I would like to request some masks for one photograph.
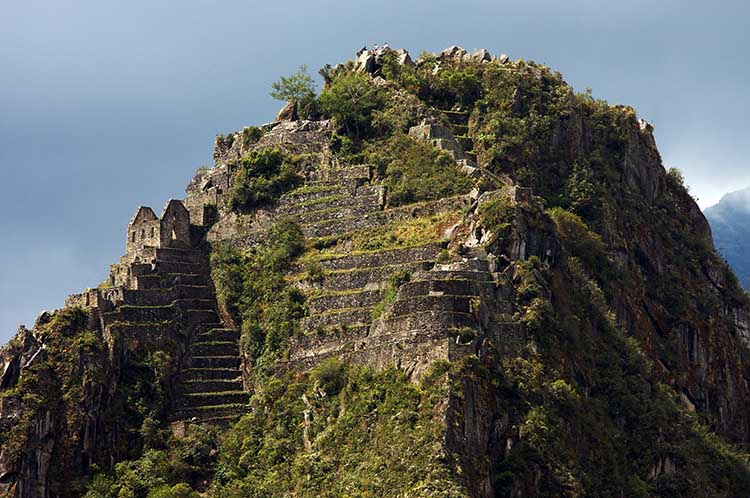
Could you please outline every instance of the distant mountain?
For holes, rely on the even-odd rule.
[[[725,194],[719,203],[706,209],[704,213],[712,228],[715,245],[717,249],[726,259],[737,275],[742,285],[747,288],[750,284],[750,233],[750,186],[745,189]]]

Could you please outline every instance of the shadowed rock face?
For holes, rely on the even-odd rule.
[[[704,213],[712,228],[714,241],[716,248],[726,259],[737,275],[742,286],[746,288],[750,288],[750,259],[748,255],[750,248],[750,188],[743,190],[726,194],[719,203],[706,209]]]

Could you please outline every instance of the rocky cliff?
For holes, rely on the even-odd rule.
[[[320,95],[289,104],[276,122],[216,137],[213,168],[197,171],[183,201],[170,201],[161,217],[141,207],[126,230],[126,253],[103,285],[69,298],[66,309],[42,315],[32,331],[24,329],[0,352],[0,491],[18,497],[77,496],[742,496],[750,481],[745,451],[749,442],[750,302],[712,246],[709,225],[675,173],[664,169],[650,127],[631,110],[574,93],[561,76],[540,65],[453,47],[414,61],[405,50],[361,51],[354,61],[321,70],[327,84]]]

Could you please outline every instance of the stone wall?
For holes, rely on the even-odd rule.
[[[190,214],[181,201],[175,200],[170,200],[165,207],[160,222],[160,240],[157,247],[176,247],[189,248],[191,239],[190,234]]]

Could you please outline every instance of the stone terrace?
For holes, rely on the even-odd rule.
[[[385,209],[385,188],[372,182],[372,168],[367,164],[342,165],[328,147],[328,137],[332,129],[329,122],[312,122],[303,120],[266,125],[262,137],[255,142],[244,141],[245,133],[235,133],[231,139],[218,139],[215,151],[216,168],[198,174],[188,190],[188,205],[192,214],[201,212],[206,204],[216,204],[222,214],[207,234],[210,241],[230,241],[237,246],[252,247],[265,239],[273,223],[282,219],[292,219],[299,224],[305,236],[313,240],[340,240],[350,234],[446,212],[467,212],[477,202],[474,195],[466,195]],[[436,266],[436,258],[447,247],[447,241],[431,242],[413,247],[393,247],[382,250],[352,253],[342,249],[340,254],[327,254],[318,264],[323,274],[322,280],[309,283],[304,264],[293,268],[288,278],[307,294],[307,316],[301,320],[299,336],[293,337],[288,366],[310,368],[323,358],[339,353],[365,363],[384,364],[386,356],[393,364],[403,343],[420,350],[419,362],[447,357],[467,347],[445,341],[456,338],[451,330],[462,327],[477,327],[476,320],[472,321],[469,303],[472,298],[487,298],[493,277],[483,264],[446,275],[434,287],[447,286],[454,292],[441,298],[429,293],[425,296],[407,295],[414,286],[411,282],[399,290],[399,298],[382,315],[390,318],[374,320],[375,309],[383,299],[392,276],[398,272],[411,273],[416,281],[431,281],[424,275]],[[252,149],[275,145],[290,153],[313,153],[316,159],[306,167],[304,185],[287,193],[272,207],[258,210],[249,215],[225,212],[223,195],[231,189],[234,166],[242,156]],[[472,176],[479,175],[467,130],[468,114],[458,111],[444,110],[448,127],[427,124],[410,130],[414,137],[432,142],[449,153]],[[396,324],[405,321],[405,307],[417,306],[422,322],[412,317],[411,329]],[[484,289],[462,283],[468,279],[462,272],[472,272],[468,280],[480,274]],[[415,333],[420,326],[425,333]]]

